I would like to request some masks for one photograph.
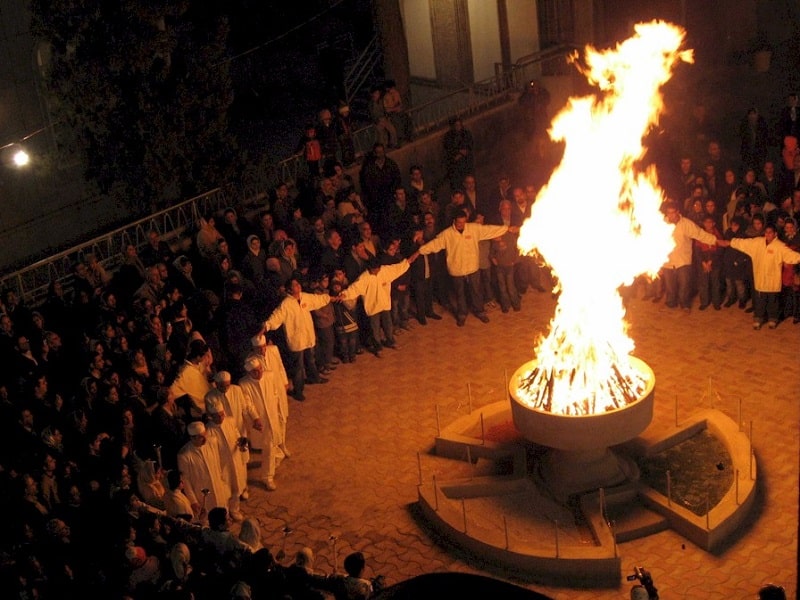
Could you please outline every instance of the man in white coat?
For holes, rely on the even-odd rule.
[[[246,489],[247,481],[247,462],[242,460],[243,454],[248,454],[247,441],[236,428],[232,418],[228,417],[222,402],[220,398],[211,397],[207,395],[205,404],[208,417],[207,431],[209,435],[216,437],[220,447],[220,462],[223,471],[232,471],[235,482],[235,488],[238,492],[236,498],[231,500],[228,506],[231,517],[237,521],[242,521],[242,515],[239,509],[239,502],[241,498],[241,492]]]
[[[276,469],[279,461],[286,456],[281,447],[285,447],[286,414],[282,413],[277,392],[278,383],[275,377],[266,373],[262,361],[255,357],[250,357],[244,365],[247,375],[240,380],[240,385],[245,393],[251,400],[264,426],[260,436],[254,436],[253,441],[254,448],[260,447],[262,452],[262,460],[259,474],[269,492],[277,489],[274,479]]]
[[[369,259],[366,270],[340,294],[339,299],[344,300],[354,300],[363,295],[364,310],[369,318],[371,330],[371,351],[378,357],[382,345],[391,348],[396,348],[391,317],[391,283],[406,272],[420,253],[416,252],[408,258],[394,264],[382,265],[379,259],[375,257]],[[381,330],[383,330],[384,340],[381,342]]]
[[[285,415],[284,429],[288,418],[289,407],[288,399],[289,380],[278,347],[262,333],[251,338],[252,352],[247,358],[255,357],[262,361],[265,376],[274,377],[276,381],[274,383],[278,398],[280,414]],[[289,458],[290,454],[284,443],[281,448],[285,458]]]
[[[484,300],[481,291],[479,269],[479,242],[500,237],[508,231],[515,233],[520,229],[516,226],[496,225],[486,225],[467,222],[467,215],[463,210],[455,214],[451,226],[443,230],[432,240],[419,247],[419,254],[426,255],[445,250],[447,270],[451,278],[456,297],[456,317],[458,326],[464,326],[468,311],[467,306],[466,289],[468,286],[473,313],[478,319],[485,323],[490,322],[484,308]],[[416,235],[416,242],[421,242],[421,236]]]
[[[214,378],[216,387],[207,393],[205,398],[206,408],[210,402],[220,401],[225,410],[226,422],[231,423],[237,432],[239,438],[252,438],[260,433],[263,428],[263,424],[250,398],[245,394],[240,386],[232,383],[230,373],[226,371],[218,371]],[[243,445],[244,450],[240,450],[237,454],[238,461],[244,466],[246,476],[246,466],[250,459],[249,445]],[[249,496],[245,478],[245,482],[240,488],[240,496],[242,500],[247,500]]]
[[[186,427],[191,439],[180,450],[177,458],[178,468],[184,479],[184,492],[191,502],[194,515],[200,514],[201,510],[209,510],[215,507],[235,507],[238,514],[239,491],[236,487],[236,481],[232,466],[232,461],[221,460],[220,453],[223,446],[220,436],[208,431],[201,421],[193,421]],[[207,497],[204,497],[203,490],[208,490]],[[226,445],[224,450],[228,452]]]
[[[766,320],[770,329],[776,329],[780,314],[780,293],[782,285],[782,270],[783,264],[800,264],[800,253],[790,249],[787,245],[777,238],[777,230],[775,224],[765,225],[763,237],[745,238],[735,238],[730,241],[730,246],[750,256],[753,262],[754,306],[753,328],[759,330]]]
[[[288,295],[269,317],[265,323],[265,333],[284,325],[288,348],[292,355],[293,396],[298,400],[305,400],[303,392],[305,383],[327,383],[327,379],[320,377],[314,358],[314,349],[316,338],[311,312],[328,304],[331,300],[328,294],[311,294],[303,292],[300,280],[293,275],[286,284]]]

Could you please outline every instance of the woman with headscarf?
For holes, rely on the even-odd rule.
[[[239,539],[246,544],[252,553],[255,553],[263,547],[259,525],[255,518],[247,517],[242,523],[239,534]]]

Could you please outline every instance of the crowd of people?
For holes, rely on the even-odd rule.
[[[98,589],[105,597],[304,598],[325,591],[339,598],[367,598],[378,583],[365,578],[365,557],[358,552],[345,559],[346,576],[314,575],[306,549],[287,567],[261,543],[258,523],[246,510],[250,484],[277,490],[277,471],[291,455],[286,438],[291,399],[304,402],[306,385],[326,384],[337,369],[381,357],[415,327],[448,317],[463,328],[469,315],[488,323],[491,314],[519,311],[526,291],[552,292],[554,276],[536,256],[520,255],[515,239],[537,196],[535,185],[515,185],[505,174],[487,185],[476,180],[472,135],[456,118],[443,141],[443,169],[449,182],[447,197],[437,197],[423,165],[414,164],[404,175],[379,138],[354,179],[346,169],[355,159],[340,127],[319,137],[312,126],[297,150],[305,152],[312,177],[296,191],[281,183],[251,215],[232,207],[203,217],[196,228],[169,244],[154,230],[143,247],[127,245],[121,267],[109,273],[92,254],[74,265],[70,292],[53,280],[45,303],[29,308],[14,290],[5,290],[0,307],[0,358],[5,366],[0,383],[0,486],[8,519],[3,520],[2,589],[14,590],[14,597],[71,598]],[[697,295],[700,310],[735,306],[754,313],[754,327],[775,327],[786,317],[800,323],[797,214],[800,210],[800,152],[785,152],[780,165],[754,150],[753,129],[743,126],[743,146],[738,161],[726,156],[716,138],[700,139],[706,156],[685,155],[675,169],[666,164],[663,178],[670,200],[662,206],[667,220],[675,224],[676,247],[656,280],[643,281],[644,298],[688,311]],[[375,109],[376,119],[393,146],[406,125]],[[783,128],[796,127],[795,95],[788,102]],[[321,124],[334,120],[329,110],[321,112]],[[629,302],[639,287],[624,292]],[[789,128],[784,150],[792,146]]]

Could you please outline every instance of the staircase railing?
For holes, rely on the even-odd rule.
[[[380,58],[380,49],[378,37],[374,36],[356,59],[352,66],[346,74],[344,80],[345,99],[349,103],[352,101],[372,74]]]

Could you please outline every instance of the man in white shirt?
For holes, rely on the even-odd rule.
[[[485,312],[483,298],[480,287],[479,264],[479,241],[500,237],[508,231],[516,232],[520,229],[516,226],[496,225],[483,225],[475,223],[467,223],[467,215],[463,211],[456,214],[450,227],[443,230],[432,240],[419,247],[418,254],[425,255],[446,250],[446,263],[448,272],[451,277],[456,297],[456,317],[458,326],[464,326],[468,310],[467,307],[466,288],[469,287],[470,299],[474,314],[484,323],[488,323],[489,319]],[[417,242],[422,239],[417,235]]]
[[[328,380],[320,376],[314,358],[314,349],[316,342],[316,336],[311,311],[321,308],[330,302],[330,296],[326,294],[311,294],[302,291],[301,281],[293,275],[286,284],[288,294],[265,322],[265,332],[278,329],[282,324],[285,328],[288,348],[293,357],[293,396],[298,400],[305,400],[303,392],[305,383],[327,383]]]
[[[406,272],[419,254],[418,252],[396,264],[381,265],[380,260],[375,257],[369,259],[366,270],[340,294],[339,298],[343,300],[354,300],[363,295],[364,310],[369,318],[371,329],[371,350],[376,356],[380,356],[381,345],[391,348],[396,348],[393,332],[393,326],[391,316],[391,283]],[[381,343],[381,329],[385,338]]]

